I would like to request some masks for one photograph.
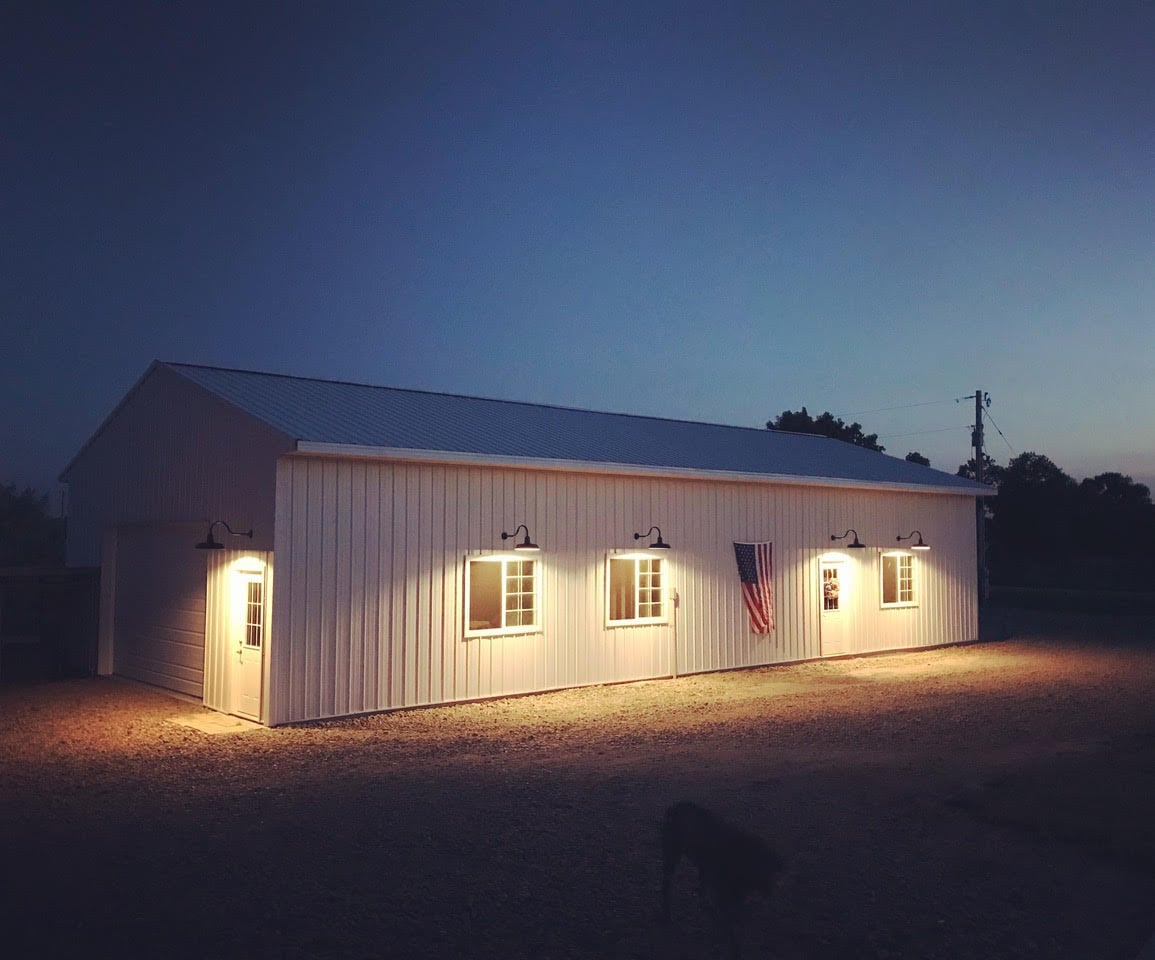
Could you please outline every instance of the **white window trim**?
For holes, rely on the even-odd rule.
[[[542,572],[540,555],[522,556],[515,554],[506,555],[469,555],[465,557],[465,571],[464,608],[463,612],[464,636],[470,638],[536,634],[542,633]],[[471,607],[471,583],[470,564],[474,562],[501,563],[501,575],[502,590],[501,599],[501,612],[504,619],[506,613],[505,604],[506,597],[505,590],[508,562],[532,561],[534,565],[534,609],[536,622],[530,625],[500,626],[495,628],[473,629],[469,627],[469,614]]]
[[[245,590],[245,598],[244,633],[242,639],[242,645],[246,650],[255,651],[261,651],[264,645],[265,631],[266,591],[263,573],[255,573],[243,572],[241,575]],[[253,602],[250,598],[250,587],[255,584],[259,586],[259,600]],[[255,630],[257,643],[250,641]],[[253,619],[254,607],[257,617]]]
[[[904,609],[919,607],[920,585],[919,561],[917,557],[913,552],[898,550],[889,550],[879,554],[878,582],[879,588],[879,601],[880,609]],[[885,560],[891,557],[910,557],[911,579],[911,600],[905,601],[886,602],[884,598]]]
[[[606,556],[604,568],[604,579],[605,583],[604,598],[605,624],[607,628],[629,627],[643,625],[664,625],[669,623],[669,565],[665,557],[657,556],[647,553],[611,553]],[[632,561],[634,566],[634,593],[635,611],[639,605],[638,590],[638,560],[657,560],[661,562],[661,575],[660,598],[662,615],[658,617],[623,619],[611,619],[611,576],[610,572],[611,560]]]
[[[846,585],[846,579],[843,575],[844,571],[844,563],[840,561],[820,561],[820,582],[819,586],[821,607],[821,614],[829,616],[835,616],[841,614],[845,611],[844,600],[844,589]],[[835,575],[831,578],[838,584],[839,595],[837,599],[837,606],[830,608],[826,607],[825,592],[826,578],[825,574],[828,569]]]

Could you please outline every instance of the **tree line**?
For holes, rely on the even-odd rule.
[[[984,454],[983,481],[997,487],[997,495],[984,501],[991,582],[1006,585],[1149,591],[1155,590],[1155,564],[1150,546],[1155,540],[1155,510],[1148,487],[1119,472],[1107,472],[1077,482],[1046,456],[1029,451],[1012,458],[1004,467]],[[765,425],[770,429],[823,435],[880,452],[885,451],[876,434],[868,434],[858,422],[848,424],[828,412],[812,417],[804,407],[799,411],[785,411]],[[973,457],[957,468],[957,475],[976,479],[976,465]],[[916,451],[905,455],[908,461],[929,465],[929,460]]]
[[[987,520],[991,577],[993,582],[1027,586],[1057,586],[1088,589],[1120,589],[1150,592],[1155,589],[1155,566],[1149,549],[1155,534],[1155,511],[1148,487],[1119,472],[1106,472],[1077,482],[1043,454],[1027,452],[1012,458],[1005,468],[996,463],[984,464],[984,476],[997,486],[998,495],[990,501]]]

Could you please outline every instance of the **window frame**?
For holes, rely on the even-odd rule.
[[[610,628],[655,625],[667,625],[670,621],[669,588],[669,567],[665,557],[643,552],[632,552],[628,553],[607,553],[604,571],[605,586],[604,593],[605,627]],[[612,608],[612,566],[614,562],[631,563],[633,567],[633,607],[635,614],[643,602],[640,594],[643,589],[653,590],[652,586],[643,587],[641,581],[642,574],[640,567],[642,563],[658,564],[660,615],[655,617],[635,617],[628,619],[615,619],[611,618]],[[647,573],[653,575],[652,567]]]
[[[879,601],[880,609],[904,609],[919,607],[919,589],[920,585],[917,558],[911,551],[889,550],[879,554]],[[897,562],[895,585],[899,599],[890,602],[886,601],[886,568],[888,559]],[[909,599],[902,600],[902,589],[903,581],[902,572],[903,560],[909,564]]]
[[[262,651],[264,643],[265,586],[263,574],[243,572],[242,576],[245,587],[244,634],[242,638],[242,647],[247,650]]]
[[[512,554],[493,555],[470,555],[465,557],[463,626],[465,638],[505,636],[542,633],[541,570],[539,555],[527,556]],[[470,626],[470,612],[472,604],[472,563],[500,564],[500,607],[502,624],[496,627],[474,628]],[[510,581],[509,565],[515,563],[532,563],[532,589],[534,622],[530,624],[509,625],[506,621],[508,612],[507,599],[510,595],[508,588]],[[513,576],[524,576],[519,573]]]
[[[841,562],[821,561],[820,566],[822,613],[829,615],[843,613],[842,596],[843,579],[842,574],[843,565]],[[826,598],[826,587],[828,582],[834,583],[836,587],[832,606],[828,605],[831,601]],[[827,573],[832,574],[828,579]]]

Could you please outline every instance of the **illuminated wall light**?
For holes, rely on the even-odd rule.
[[[508,539],[516,538],[519,531],[525,531],[525,536],[523,541],[514,544],[514,550],[526,552],[540,552],[540,547],[531,541],[528,529],[525,524],[519,524],[512,534],[502,531],[501,536],[503,543]]]
[[[930,546],[924,542],[922,534],[919,530],[914,530],[906,536],[897,536],[895,541],[900,542],[912,539],[916,534],[918,538],[917,541],[911,545],[910,549],[918,551],[926,551],[930,550]]]
[[[639,540],[652,534],[657,531],[657,540],[649,544],[649,549],[670,549],[670,545],[663,540],[660,528],[656,526],[652,526],[645,534],[635,532],[633,535],[635,541]]]
[[[831,541],[842,540],[853,533],[853,541],[845,546],[850,549],[864,549],[865,545],[859,541],[857,532],[854,528],[850,528],[841,535],[830,534]]]

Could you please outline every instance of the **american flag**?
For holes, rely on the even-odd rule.
[[[774,613],[772,575],[772,542],[742,543],[734,542],[734,549],[745,602],[749,613],[752,631],[759,634],[769,633],[774,627]]]

